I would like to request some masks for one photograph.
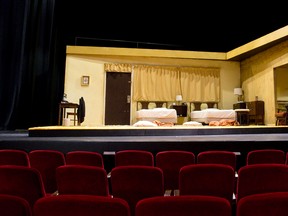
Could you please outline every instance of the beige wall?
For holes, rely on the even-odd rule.
[[[233,93],[233,89],[240,86],[240,63],[233,61],[209,60],[181,59],[176,58],[172,59],[158,58],[136,58],[138,59],[123,57],[101,57],[93,55],[77,55],[68,53],[66,57],[66,66],[64,91],[67,95],[67,101],[78,103],[80,97],[83,96],[86,104],[86,114],[84,122],[81,124],[84,126],[95,126],[104,124],[105,108],[105,80],[104,63],[118,63],[143,64],[187,66],[208,67],[220,67],[221,96],[221,100],[219,104],[219,108],[224,109],[233,109],[233,104],[237,102],[237,98]],[[89,86],[81,86],[81,76],[90,76],[90,82]],[[132,101],[131,108],[131,124],[135,122],[135,117],[136,105]]]
[[[265,125],[275,125],[275,106],[276,100],[275,98],[274,73],[275,68],[279,67],[288,63],[288,41],[286,41],[251,57],[241,62],[241,79],[242,87],[244,91],[245,95],[245,101],[254,101],[256,96],[258,96],[259,100],[263,100],[265,104]]]

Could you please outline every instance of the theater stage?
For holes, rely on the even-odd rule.
[[[150,151],[154,154],[160,151],[167,150],[187,150],[197,154],[202,151],[209,150],[226,150],[236,152],[239,154],[237,166],[242,166],[245,162],[245,157],[248,151],[255,149],[272,148],[281,149],[288,153],[288,126],[230,126],[214,127],[208,126],[198,127],[176,126],[170,127],[144,128],[128,126],[108,126],[96,127],[74,126],[67,127],[63,126],[35,127],[25,131],[12,132],[0,131],[0,149],[23,149],[28,152],[35,149],[52,149],[59,150],[65,153],[74,150],[83,150],[96,151],[104,155],[104,159],[110,161],[116,151],[127,149],[141,149]]]

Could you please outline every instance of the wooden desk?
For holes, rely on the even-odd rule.
[[[58,124],[58,125],[62,125],[62,121],[64,117],[65,119],[66,113],[66,109],[73,109],[75,115],[74,116],[74,125],[76,124],[76,120],[77,110],[79,105],[77,103],[61,102],[59,104]]]

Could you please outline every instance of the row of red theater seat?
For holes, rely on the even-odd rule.
[[[270,190],[271,188],[269,188],[269,185],[266,185],[266,188],[270,189],[267,192],[270,192]],[[279,176],[277,175],[278,173],[274,173],[274,176]],[[134,176],[134,175],[131,175],[131,174],[130,175],[127,175],[131,177],[131,176]],[[209,184],[209,182],[207,182],[207,186],[209,186],[208,184]],[[147,187],[147,189],[151,189]],[[209,172],[206,172],[206,173],[209,173]],[[281,188],[281,190],[284,188]],[[206,191],[209,191],[209,190],[206,190]],[[47,159],[49,159],[48,157]],[[198,167],[200,167],[199,165]],[[135,176],[137,176],[136,174]],[[258,175],[259,177],[260,175]],[[284,180],[285,178],[283,178]],[[257,185],[255,185],[257,187]],[[206,187],[206,189],[208,188]],[[134,204],[136,204],[135,202]],[[208,167],[211,168],[211,167]],[[286,168],[286,167],[284,169]],[[121,187],[121,185],[120,186]],[[153,196],[155,196],[153,195]],[[136,158],[136,157],[135,157]],[[265,166],[264,167],[265,167]],[[254,172],[255,172],[255,171]],[[275,174],[276,174],[276,175]],[[146,176],[146,175],[145,175]],[[219,175],[218,175],[219,176]],[[276,178],[277,179],[277,178]],[[18,182],[19,183],[19,182]],[[278,183],[279,183],[279,182]],[[142,183],[143,184],[143,183]],[[152,184],[153,184],[153,183]],[[129,185],[129,184],[128,184]],[[149,185],[149,184],[148,185]],[[268,186],[268,187],[267,187]],[[282,187],[282,186],[281,186]],[[272,190],[273,191],[273,190]]]
[[[161,204],[172,211],[173,207],[177,209],[177,212],[174,208],[174,215],[184,210],[178,207],[187,205],[185,210],[203,212],[201,215],[211,215],[210,209],[206,204],[206,208],[196,208],[195,203],[200,202],[200,206],[205,206],[206,201],[202,200],[201,196],[211,197],[213,201],[216,214],[222,212],[218,209],[229,207],[231,209],[231,204],[228,199],[224,197],[220,189],[223,182],[218,183],[217,187],[220,193],[215,192],[215,190],[210,191],[206,189],[208,181],[205,182],[201,191],[197,187],[195,191],[191,191],[187,194],[182,196],[180,188],[180,196],[171,196],[175,198],[166,198],[162,195],[163,189],[163,184],[161,190],[161,185],[159,168],[146,166],[122,166],[115,169],[116,175],[112,169],[111,177],[113,185],[113,179],[118,182],[117,191],[113,196],[101,196],[104,202],[104,198],[117,199],[125,200],[129,207],[130,215],[146,215],[141,211],[136,208],[143,202],[155,206],[154,210],[161,210]],[[239,170],[239,182],[242,181],[241,196],[238,197],[237,203],[237,215],[264,215],[261,208],[266,209],[270,215],[276,215],[284,210],[288,203],[287,193],[288,193],[287,183],[288,179],[288,166],[280,164],[260,164],[258,165],[251,165],[244,167]],[[42,203],[42,206],[48,212],[53,212],[57,200],[60,200],[59,208],[62,208],[62,213],[66,207],[67,215],[74,215],[67,213],[74,209],[74,205],[68,205],[66,201],[60,201],[65,194],[61,194],[57,196],[46,196],[44,193],[44,186],[41,187],[41,180],[39,172],[35,172],[35,169],[22,166],[8,165],[0,167],[0,194],[8,194],[24,198],[32,209],[41,209],[37,203]],[[214,203],[215,199],[224,204],[220,207]],[[123,183],[119,182],[119,175],[126,179]],[[158,205],[151,201],[146,201],[147,198],[158,201]],[[194,197],[188,202],[184,197],[188,196]],[[198,184],[202,181],[199,175],[193,177],[199,180]],[[187,167],[200,167],[203,165],[189,165]],[[229,167],[224,165],[215,165],[212,167]],[[180,200],[185,200],[191,205],[189,210],[189,205]],[[57,215],[58,214],[47,213],[47,216]],[[146,209],[147,215],[152,215],[147,213],[147,208],[150,205],[141,208]],[[71,196],[68,194],[67,199],[71,201]],[[248,214],[242,213],[246,211],[253,213]],[[219,214],[220,215],[231,215],[227,213]],[[2,208],[5,208],[2,202],[1,216],[2,214]],[[9,175],[16,175],[10,179]],[[78,209],[78,215],[85,215],[80,213]],[[269,207],[269,202],[274,205]],[[206,166],[210,166],[208,163],[202,166]],[[77,195],[89,195],[82,193]],[[9,216],[15,216],[10,212]],[[42,202],[50,203],[46,205]],[[136,184],[135,180],[140,181]],[[205,176],[211,176],[209,173]],[[38,215],[44,216],[44,213]],[[86,179],[87,175],[82,178]],[[276,213],[273,214],[272,209]],[[266,205],[262,206],[264,202]],[[160,213],[155,215],[161,215]]]

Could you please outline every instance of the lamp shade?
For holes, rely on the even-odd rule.
[[[182,95],[176,95],[176,101],[182,101]]]
[[[234,88],[234,94],[237,95],[242,95],[242,88]]]

